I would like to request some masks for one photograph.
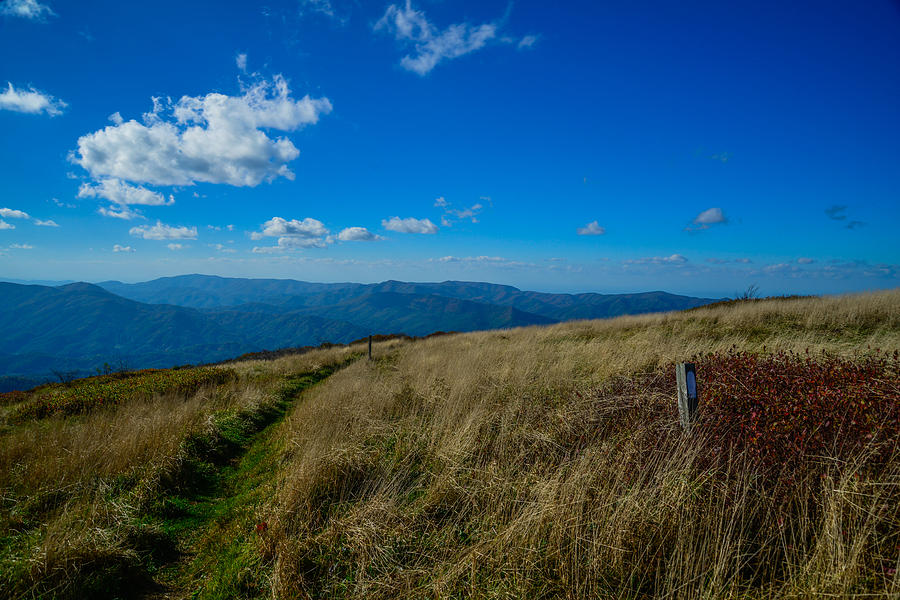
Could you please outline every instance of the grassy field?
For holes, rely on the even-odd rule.
[[[11,396],[0,403],[0,597],[342,598],[739,598],[900,597],[900,291],[844,297],[753,301],[673,313],[375,344],[376,361],[361,360],[362,346],[226,365],[223,379],[185,376],[192,386],[119,397],[112,405],[78,401],[78,411],[34,411],[35,397]],[[702,398],[709,401],[689,436],[677,424],[673,363],[695,359]],[[69,390],[42,393],[83,397]]]

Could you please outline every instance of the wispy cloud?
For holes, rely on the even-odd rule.
[[[463,23],[451,25],[442,31],[429,22],[424,12],[414,9],[411,4],[411,0],[407,0],[403,7],[392,3],[374,27],[376,31],[385,31],[394,36],[397,41],[413,46],[413,51],[402,58],[400,63],[403,68],[423,76],[430,72],[436,65],[443,61],[460,57],[480,49],[497,36],[498,27],[497,23],[486,23],[478,25]]]
[[[685,265],[689,260],[684,256],[680,254],[673,254],[668,256],[658,256],[624,260],[622,264],[629,265]]]
[[[535,35],[526,35],[521,38],[517,44],[517,49],[521,50],[525,49],[529,49],[533,47],[538,41],[539,37]]]
[[[13,243],[8,247],[12,249],[29,250],[34,248],[34,246],[27,244],[23,244]]]
[[[113,252],[118,253],[122,252],[125,253],[131,253],[136,251],[130,246],[124,246],[117,244],[113,246]]]
[[[35,219],[34,223],[36,226],[55,227],[60,227],[55,221],[49,219],[45,220]]]
[[[198,235],[197,227],[175,226],[170,226],[157,221],[156,225],[152,226],[146,226],[134,227],[129,230],[130,235],[148,240],[177,240],[196,239]]]
[[[166,246],[171,250],[175,251],[179,251],[185,249],[186,247],[185,245],[178,243],[170,243]]]
[[[17,17],[37,21],[42,21],[51,16],[55,16],[54,12],[50,7],[35,0],[5,0],[0,6],[0,15],[12,17]]]
[[[46,114],[52,117],[61,115],[66,107],[66,103],[32,87],[28,89],[16,89],[11,82],[7,82],[7,90],[0,92],[0,109],[29,114]]]
[[[247,53],[238,53],[235,58],[236,67],[242,72],[246,73],[247,69]]]
[[[385,229],[401,233],[428,234],[435,234],[438,230],[437,226],[427,218],[422,219],[412,218],[402,218],[395,216],[388,219],[382,220],[382,225]]]
[[[454,208],[444,197],[439,197],[434,201],[434,206],[443,209],[444,213],[441,218],[441,226],[450,227],[458,220],[469,220],[473,223],[478,223],[478,215],[483,211],[484,207],[482,203],[476,203],[467,208],[459,209]],[[491,198],[483,197],[482,200],[490,201]]]
[[[848,220],[847,209],[848,211],[848,205],[831,205],[824,210],[829,219],[845,223],[844,224],[845,228],[853,230],[867,224],[863,221],[857,220]]]
[[[605,234],[606,232],[605,228],[599,225],[598,221],[595,220],[589,223],[582,227],[578,227],[576,230],[577,234],[581,236],[596,236]]]

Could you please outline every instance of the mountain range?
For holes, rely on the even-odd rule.
[[[372,334],[402,333],[419,337],[437,331],[469,331],[546,324],[575,319],[588,319],[691,308],[715,301],[660,292],[628,294],[557,294],[523,291],[511,286],[471,282],[416,283],[389,281],[376,284],[340,283],[314,283],[292,280],[227,278],[202,275],[185,275],[132,284],[110,281],[95,284],[73,283],[57,286],[0,283],[0,372],[7,382],[44,377],[56,371],[87,373],[106,363],[142,368],[217,361],[248,352],[324,343],[344,343]]]

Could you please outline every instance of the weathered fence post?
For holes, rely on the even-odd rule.
[[[372,360],[372,335],[369,335],[368,342],[368,360]]]
[[[695,366],[693,363],[678,363],[676,366],[676,373],[679,417],[682,427],[687,430],[689,429],[696,416],[699,402],[696,379]]]

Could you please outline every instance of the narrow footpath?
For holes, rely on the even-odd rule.
[[[156,557],[150,557],[148,570],[156,583],[155,588],[141,597],[149,599],[169,599],[256,598],[267,597],[272,566],[265,561],[263,549],[268,526],[267,503],[276,492],[278,482],[275,474],[284,455],[284,438],[278,434],[278,426],[302,392],[328,377],[344,365],[338,365],[287,378],[276,402],[251,415],[229,419],[217,424],[222,438],[201,445],[200,458],[192,467],[194,475],[188,488],[167,496],[147,523],[159,529],[170,542],[171,548]]]

